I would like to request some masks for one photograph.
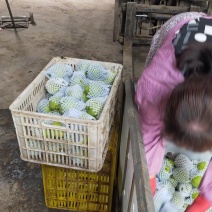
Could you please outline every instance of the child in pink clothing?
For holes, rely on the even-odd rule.
[[[207,74],[212,71],[212,63],[207,64],[208,61],[212,61],[212,55],[210,52],[210,47],[206,47],[198,46],[196,50],[194,46],[189,45],[196,39],[197,43],[202,43],[212,38],[212,22],[212,18],[202,13],[194,13],[183,13],[172,18],[166,23],[165,23],[154,37],[152,43],[146,62],[146,66],[137,84],[136,101],[139,111],[141,123],[141,127],[145,149],[147,162],[150,176],[154,176],[158,174],[161,168],[166,149],[166,139],[164,135],[164,118],[167,102],[173,90],[180,84],[193,75],[202,75]],[[186,211],[196,212],[194,211],[204,212],[212,206],[212,160],[211,160],[200,186],[201,193],[190,208]],[[199,23],[199,19],[204,21],[204,19],[211,21],[211,26],[206,24],[204,32],[199,32],[196,27]],[[197,31],[192,38],[188,38],[192,34],[196,29]],[[202,57],[205,53],[206,52],[209,58]],[[197,54],[191,54],[197,50]],[[192,145],[190,149],[192,150]]]

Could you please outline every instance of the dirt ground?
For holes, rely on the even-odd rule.
[[[10,112],[7,108],[14,100],[38,74],[53,57],[60,56],[89,59],[111,62],[122,63],[122,45],[118,43],[114,43],[112,38],[113,32],[113,16],[114,0],[46,0],[35,0],[31,1],[23,0],[10,0],[11,4],[11,8],[14,16],[28,16],[29,12],[33,12],[36,23],[35,26],[30,25],[28,29],[18,30],[16,34],[13,30],[0,30],[0,91],[1,95],[0,102],[0,152],[1,156],[0,161],[0,211],[5,212],[33,212],[62,211],[60,210],[49,209],[45,206],[44,199],[41,168],[41,165],[26,162],[21,160],[18,144]],[[7,10],[5,0],[0,1],[0,16],[9,15]]]

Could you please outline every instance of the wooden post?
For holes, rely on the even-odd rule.
[[[114,22],[113,37],[113,41],[116,42],[118,38],[118,32],[119,34],[118,30],[119,16],[119,0],[115,0],[114,9]]]
[[[212,15],[212,2],[210,1],[209,2],[208,14],[211,15]]]
[[[126,19],[125,28],[124,42],[123,51],[123,78],[124,80],[126,76],[130,76],[130,77],[133,81],[133,75],[134,77],[133,70],[133,62],[132,51],[132,47],[134,31],[134,27],[136,11],[136,6],[137,4],[133,2],[129,2],[131,3],[127,3]]]

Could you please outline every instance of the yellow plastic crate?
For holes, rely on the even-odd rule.
[[[117,161],[118,132],[118,125],[115,125],[114,129],[112,129],[108,150],[103,167],[99,172],[90,172],[63,168],[45,165],[42,165],[42,173],[44,190],[45,202],[47,207],[61,209],[77,211],[97,212],[102,211],[107,212],[111,211],[113,192],[113,187],[115,178]]]

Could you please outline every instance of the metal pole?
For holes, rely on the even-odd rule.
[[[10,7],[8,0],[5,0],[7,5],[8,10],[11,18],[14,29],[16,30],[15,22],[14,21],[12,13]]]

